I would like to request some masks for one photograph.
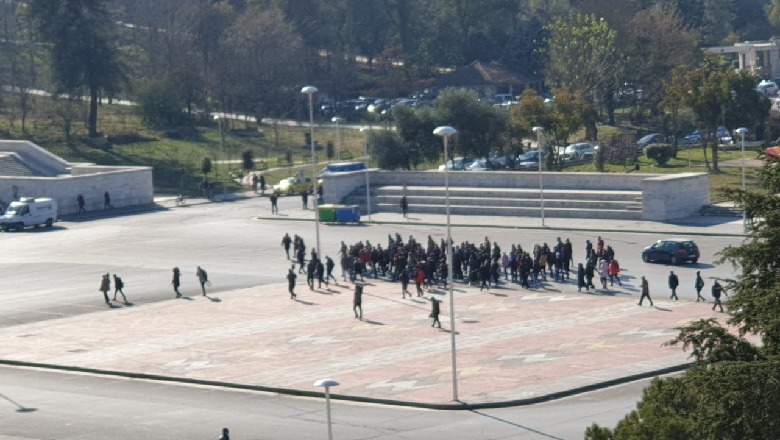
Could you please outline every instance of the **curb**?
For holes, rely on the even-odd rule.
[[[695,363],[687,363],[622,377],[531,398],[509,400],[492,402],[474,403],[461,402],[453,403],[437,403],[415,402],[391,399],[384,399],[331,393],[329,398],[340,401],[436,410],[471,410],[504,408],[531,405],[573,396],[635,381],[683,371],[691,367]],[[304,397],[325,398],[325,392],[309,391],[296,389],[243,384],[231,382],[213,381],[140,373],[96,369],[80,367],[0,359],[0,365],[82,373],[104,376],[108,376],[207,386],[231,389],[237,389]]]
[[[451,228],[474,228],[497,229],[532,230],[559,231],[570,231],[593,232],[604,233],[615,232],[615,229],[564,227],[521,226],[497,225],[493,224],[489,225],[465,223],[467,224],[451,224]],[[413,222],[379,221],[375,220],[367,221],[362,220],[357,224],[398,225],[413,225],[426,226],[445,227],[446,223],[424,222]],[[743,234],[707,232],[685,232],[684,235],[689,236],[739,237],[748,237]],[[657,234],[680,235],[680,231],[666,231],[662,230],[654,231],[630,229],[621,229],[620,232],[627,233],[646,234],[650,233]],[[256,219],[261,220],[284,221],[300,221],[310,222],[315,219],[309,219],[290,217],[277,217],[257,216]]]

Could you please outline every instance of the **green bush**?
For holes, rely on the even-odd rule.
[[[647,146],[645,150],[647,158],[650,159],[655,160],[658,165],[662,167],[666,165],[669,160],[674,157],[674,150],[672,146],[668,144],[652,144]]]

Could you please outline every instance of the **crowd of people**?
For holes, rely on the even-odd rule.
[[[446,288],[450,267],[452,268],[452,279],[487,291],[503,283],[516,284],[525,289],[539,288],[548,282],[565,283],[575,276],[578,292],[597,289],[594,280],[598,279],[599,289],[608,290],[615,285],[622,287],[620,264],[612,247],[600,236],[593,242],[586,240],[582,260],[575,266],[575,252],[569,238],[562,239],[558,237],[553,245],[535,243],[526,250],[521,244],[513,243],[505,249],[487,237],[480,243],[462,242],[458,244],[453,243],[451,266],[447,260],[445,239],[436,241],[430,235],[423,242],[410,235],[405,241],[398,233],[387,236],[387,244],[361,241],[350,244],[342,241],[338,253],[341,280],[357,284],[369,277],[376,279],[382,278],[392,282],[400,282],[402,298],[413,297],[407,286],[414,282],[416,297],[424,296],[425,289]],[[287,233],[282,240],[287,257],[295,262],[288,275],[291,297],[294,298],[294,269],[297,262],[298,274],[306,274],[308,287],[313,290],[315,282],[329,286],[329,280],[337,281],[333,274],[335,263],[329,255],[322,263],[313,248],[307,257],[304,240],[296,234],[292,239]],[[670,299],[677,300],[678,276],[671,270],[668,281],[671,292]],[[640,304],[646,299],[653,305],[647,279],[642,276]],[[713,286],[714,308],[720,305],[721,285],[716,281]],[[695,286],[698,301],[704,300],[700,293],[705,284],[698,271]]]

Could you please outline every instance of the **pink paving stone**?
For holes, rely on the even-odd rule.
[[[75,366],[280,387],[310,389],[313,379],[341,374],[338,393],[423,402],[449,402],[452,393],[449,332],[430,328],[428,298],[400,299],[398,284],[371,280],[363,300],[364,323],[353,318],[351,288],[331,288],[336,294],[311,293],[303,282],[297,288],[301,302],[291,301],[283,284],[211,294],[221,302],[193,295],[192,300],[174,300],[1,329],[1,358],[40,362],[66,360]],[[674,328],[696,319],[724,315],[711,313],[708,305],[657,300],[656,305],[669,311],[636,306],[636,296],[579,294],[572,283],[552,284],[550,290],[503,288],[486,292],[456,284],[458,381],[461,400],[475,402],[527,397],[599,380],[600,372],[616,370],[638,372],[686,361],[679,348],[661,346],[675,333]],[[436,295],[442,302],[442,327],[449,328],[449,305],[445,295]],[[644,338],[643,331],[658,333]]]

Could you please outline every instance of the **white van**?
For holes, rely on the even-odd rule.
[[[11,202],[3,214],[0,218],[0,228],[5,231],[12,230],[20,231],[29,226],[37,227],[42,224],[50,228],[57,219],[57,205],[56,201],[50,198],[40,198],[24,197],[16,201]]]

